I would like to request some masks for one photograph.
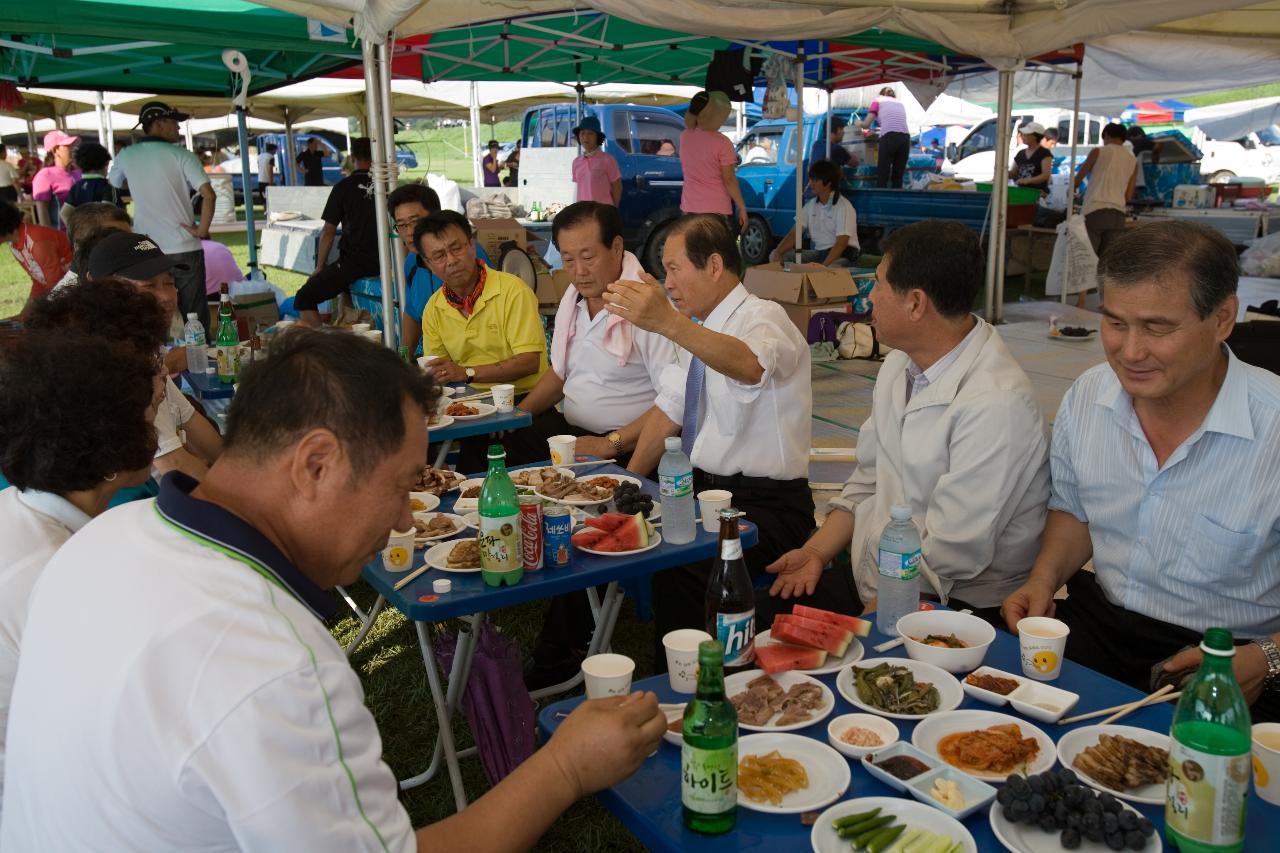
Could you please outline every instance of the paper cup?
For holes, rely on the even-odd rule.
[[[1067,638],[1070,629],[1064,622],[1050,617],[1024,617],[1017,624],[1023,673],[1030,678],[1042,681],[1054,680],[1059,676]]]
[[[514,406],[515,387],[511,384],[496,384],[491,387],[492,396],[495,408],[499,412],[509,412],[513,410]]]
[[[667,633],[662,640],[666,655],[670,685],[672,690],[679,693],[691,694],[696,693],[699,643],[713,639],[708,633],[695,629],[679,629]]]
[[[429,371],[435,362],[439,360],[439,357],[433,356],[422,356],[417,359],[418,366],[424,371]]]
[[[373,325],[369,323],[354,323],[351,327],[352,331],[362,334],[371,330]]]
[[[584,677],[587,699],[597,699],[612,696],[624,696],[629,694],[635,665],[633,660],[623,655],[608,653],[591,656],[585,659],[581,666]]]
[[[714,489],[697,492],[697,499],[704,529],[709,533],[718,534],[720,529],[719,511],[731,507],[732,493],[725,490]]]
[[[362,335],[368,340],[375,343],[382,343],[383,339],[383,336],[381,331],[374,329],[370,329],[360,333]]]
[[[1257,723],[1252,726],[1252,760],[1254,783],[1258,796],[1268,803],[1280,805],[1280,723]]]
[[[576,436],[570,435],[558,435],[548,438],[548,444],[552,465],[556,466],[573,463],[575,460]]]
[[[414,550],[414,529],[406,531],[391,531],[387,546],[382,550],[382,560],[384,569],[389,572],[404,572],[411,566]]]

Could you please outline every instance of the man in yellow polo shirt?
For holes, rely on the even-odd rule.
[[[483,389],[498,383],[514,383],[517,397],[530,391],[547,368],[546,340],[534,291],[520,278],[491,268],[477,260],[472,230],[465,216],[445,209],[420,220],[414,232],[414,245],[432,272],[445,284],[427,301],[422,320],[424,356],[438,358],[431,367],[436,379],[442,382],[466,382]]]

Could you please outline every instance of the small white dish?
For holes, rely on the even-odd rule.
[[[454,418],[448,414],[439,413],[427,418],[427,424],[428,430],[440,430],[452,425],[454,422]]]
[[[971,776],[953,767],[945,766],[912,779],[907,784],[907,790],[915,799],[934,807],[958,820],[962,820],[992,802],[997,794],[996,788]],[[960,808],[954,808],[933,797],[934,785],[939,780],[949,780],[957,785],[963,804]]]
[[[823,682],[802,673],[789,671],[778,673],[770,676],[784,691],[790,689],[794,684],[807,683],[816,685],[821,689],[823,698],[822,704],[816,708],[808,719],[783,726],[770,723],[762,726],[749,724],[739,721],[739,726],[742,730],[765,732],[783,732],[799,730],[819,723],[831,714],[835,707],[835,696]],[[762,670],[754,669],[729,675],[725,680],[725,695],[731,698],[747,690],[747,685],[758,678],[767,676]],[[771,719],[779,717],[781,713],[775,713]]]
[[[453,523],[454,529],[446,533],[441,533],[430,536],[420,536],[415,532],[414,542],[416,547],[423,547],[425,543],[440,541],[454,536],[463,531],[469,526],[464,518],[453,513],[433,512],[414,513],[415,522],[419,520],[427,522],[438,516],[443,516]]]
[[[973,615],[949,610],[918,610],[900,617],[896,629],[903,639],[906,652],[912,659],[931,664],[951,673],[966,673],[980,666],[996,635],[995,630],[987,621]],[[930,645],[912,638],[923,638],[928,635],[952,636],[966,644],[962,649]]]
[[[668,722],[668,726],[676,720],[682,720],[686,706],[682,704],[664,708],[664,713]],[[683,739],[682,732],[672,732],[669,727],[663,734],[664,741],[678,747],[683,746]]]
[[[885,718],[870,714],[856,713],[837,716],[828,723],[827,740],[837,751],[850,758],[861,759],[864,755],[885,749],[899,740],[899,732],[897,726]],[[874,732],[881,737],[882,743],[875,746],[855,746],[840,739],[844,732],[853,727],[860,727]]]
[[[837,803],[826,810],[818,817],[811,830],[810,840],[813,853],[851,853],[850,840],[840,838],[833,827],[833,822],[840,818],[877,809],[880,815],[890,815],[910,826],[952,839],[960,844],[963,853],[977,853],[978,848],[972,835],[960,822],[942,812],[900,797],[863,797]]]
[[[487,417],[493,414],[497,411],[494,405],[477,401],[472,401],[459,404],[469,406],[476,410],[476,414],[467,415],[457,414],[452,415],[454,420],[460,422],[472,421]]]
[[[986,675],[1013,680],[1019,685],[1007,694],[1003,694],[982,688],[972,684],[967,680],[968,676],[960,681],[963,691],[971,697],[983,703],[998,707],[1006,705],[1009,701],[1011,694],[1029,682],[1024,677],[988,666],[983,666],[976,669],[971,675]]]
[[[1048,723],[1055,723],[1073,708],[1081,698],[1078,694],[1035,681],[1026,681],[1009,695],[1009,703],[1015,710],[1024,715]]]
[[[424,561],[433,568],[452,573],[477,573],[481,571],[481,566],[470,568],[459,568],[449,567],[447,560],[449,554],[460,540],[449,540],[437,543],[427,550],[424,556]]]
[[[863,756],[861,760],[862,767],[872,776],[895,790],[906,792],[908,782],[916,776],[905,779],[900,779],[881,767],[881,763],[896,756],[904,756],[913,758],[925,765],[926,769],[917,776],[923,776],[944,766],[940,759],[927,754],[908,742],[900,740],[888,746]]]
[[[849,765],[841,755],[827,745],[807,736],[782,733],[750,734],[740,738],[738,744],[739,763],[749,755],[764,755],[777,750],[783,757],[799,761],[805,769],[809,783],[808,787],[785,795],[780,805],[756,802],[747,798],[739,787],[738,794],[738,807],[774,814],[794,814],[822,808],[841,798],[849,788],[851,777]]]
[[[430,512],[434,511],[440,505],[441,501],[440,497],[431,492],[419,491],[410,491],[409,496],[411,507],[411,512],[415,513]],[[414,501],[418,502],[416,505]]]

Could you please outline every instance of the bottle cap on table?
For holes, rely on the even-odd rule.
[[[433,591],[438,594],[443,594],[451,592],[451,581],[448,579],[435,579],[432,584]]]
[[[207,364],[205,371],[207,375],[212,375],[216,374],[217,370],[216,366],[212,364]]]

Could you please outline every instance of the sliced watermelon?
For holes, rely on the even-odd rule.
[[[793,621],[784,621],[780,615],[775,620],[771,629],[771,637],[782,642],[822,649],[838,657],[844,655],[853,639],[853,634],[833,625],[827,625],[823,628],[813,629],[800,625]]]
[[[598,550],[599,543],[611,535],[606,531],[592,528],[587,528],[573,534],[571,538],[572,543],[577,547]]]
[[[869,620],[797,604],[793,606],[793,615],[834,624],[852,632],[856,637],[868,637],[874,624]]]
[[[794,625],[818,633],[828,633],[834,631],[838,636],[847,633],[852,637],[852,631],[835,624],[793,614],[782,613],[775,616],[775,623],[780,622]]]
[[[626,521],[610,532],[598,531],[604,536],[592,545],[584,546],[599,551],[617,553],[634,551],[647,547],[650,540],[649,526],[643,515],[638,513],[633,516],[622,516]],[[581,534],[575,534],[574,543],[578,544],[576,537]]]
[[[586,526],[608,532],[613,532],[631,520],[632,516],[626,514],[616,513],[605,513],[597,517],[588,516],[582,521]]]
[[[760,668],[767,673],[775,673],[790,670],[816,669],[826,662],[827,654],[825,650],[781,643],[757,644],[754,648],[756,661]]]

